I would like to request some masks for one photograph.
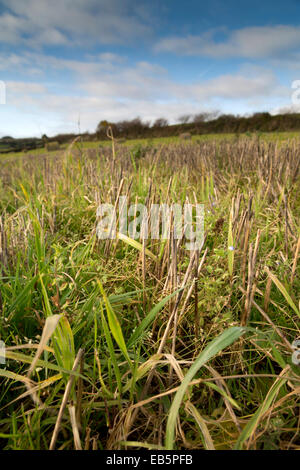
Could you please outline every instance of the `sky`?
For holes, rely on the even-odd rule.
[[[165,117],[173,124],[182,114],[194,114],[210,111],[243,115],[265,111],[275,114],[282,111],[300,111],[292,84],[300,78],[300,1],[237,0],[185,0],[46,0],[0,0],[0,136],[23,137],[94,131],[101,119],[113,122],[138,117],[153,123],[156,118]]]

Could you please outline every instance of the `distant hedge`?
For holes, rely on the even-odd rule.
[[[114,136],[118,138],[143,138],[164,137],[179,136],[184,133],[189,133],[192,135],[197,135],[215,133],[242,133],[249,132],[300,131],[300,114],[287,114],[271,115],[266,112],[261,113],[256,113],[249,117],[244,117],[228,114],[221,115],[213,119],[203,121],[195,119],[194,122],[183,123],[172,125],[166,125],[167,121],[162,118],[156,121],[159,124],[150,126],[148,122],[143,122],[138,118],[128,121],[122,121],[115,123],[109,123],[105,126],[103,125],[104,121],[101,121],[97,127],[96,134],[99,140],[106,139],[107,127],[110,125],[113,131]],[[161,121],[164,121],[164,125],[161,125]]]
[[[23,151],[33,150],[38,148],[42,148],[44,146],[44,142],[40,139],[34,138],[18,139],[14,139],[10,137],[5,137],[1,139],[0,140],[0,153],[16,152]]]

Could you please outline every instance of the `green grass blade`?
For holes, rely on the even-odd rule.
[[[174,398],[170,409],[167,423],[165,447],[169,450],[172,450],[174,446],[174,439],[176,420],[178,416],[179,410],[186,391],[190,383],[200,368],[221,351],[230,345],[245,333],[246,329],[242,327],[233,327],[226,330],[215,339],[208,344],[208,345],[200,354],[185,376]]]
[[[156,305],[153,307],[149,313],[142,321],[131,336],[127,344],[128,348],[132,346],[133,345],[144,336],[147,331],[148,327],[149,327],[156,317],[157,314],[172,297],[179,293],[181,289],[179,289],[174,292],[162,300]]]
[[[141,252],[143,251],[143,247],[141,243],[122,233],[118,232],[116,233],[117,238],[123,241],[127,244],[135,248]],[[145,254],[150,257],[155,261],[157,261],[157,258],[150,250],[146,248],[145,250]]]
[[[131,360],[130,360],[121,327],[118,319],[111,305],[105,292],[101,282],[97,280],[99,287],[105,303],[110,330],[116,342],[124,355],[131,367],[132,365]]]
[[[115,352],[114,350],[113,343],[108,325],[107,324],[103,311],[103,307],[101,302],[100,307],[100,312],[102,323],[104,333],[108,347],[115,374],[119,393],[121,396],[122,390],[121,373],[119,367]]]
[[[244,428],[239,437],[235,445],[235,450],[242,450],[243,446],[245,442],[251,435],[255,430],[260,420],[262,415],[269,409],[273,401],[280,389],[286,382],[288,379],[282,378],[275,381],[268,393],[264,401]]]
[[[299,310],[293,301],[286,289],[276,276],[267,268],[266,269],[266,270],[273,282],[283,295],[290,306],[295,312],[300,318],[300,312]]]

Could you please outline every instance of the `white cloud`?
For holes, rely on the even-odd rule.
[[[133,118],[139,115],[143,119],[152,121],[159,117],[163,116],[175,123],[178,116],[187,113],[195,113],[205,110],[219,109],[224,112],[241,112],[270,109],[284,105],[290,101],[291,90],[280,85],[272,72],[264,67],[244,66],[235,74],[223,74],[211,79],[202,79],[189,83],[181,83],[172,79],[164,67],[145,61],[140,61],[133,65],[121,61],[119,56],[112,54],[98,54],[81,61],[59,58],[39,53],[27,52],[20,56],[16,54],[1,55],[0,61],[6,74],[17,70],[20,80],[15,79],[7,82],[7,105],[0,110],[3,116],[14,109],[20,123],[21,115],[24,115],[24,128],[32,122],[30,129],[34,128],[36,133],[45,133],[50,135],[60,132],[78,132],[78,119],[80,115],[81,130],[94,131],[98,122],[102,119],[114,121]],[[13,121],[11,121],[12,130],[6,133],[15,134]]]
[[[240,108],[249,109],[255,102],[269,108],[271,102],[281,97],[284,103],[289,91],[284,87],[280,86],[271,71],[260,67],[244,67],[236,74],[225,74],[209,80],[203,80],[187,84],[178,83],[171,79],[166,69],[158,65],[143,61],[131,66],[120,62],[113,56],[105,55],[101,60],[85,61],[61,59],[34,53],[29,53],[21,58],[15,54],[6,62],[10,68],[18,64],[22,76],[22,69],[27,70],[28,62],[32,68],[39,67],[43,76],[43,81],[32,80],[8,82],[7,106],[22,111],[26,120],[34,119],[43,123],[41,133],[78,132],[78,117],[80,116],[81,130],[94,130],[101,118],[115,121],[134,118],[139,114],[143,119],[152,121],[163,115],[173,123],[179,115],[186,113],[196,113],[202,110],[220,108],[227,112],[234,111],[237,103]],[[55,70],[59,75],[70,73],[70,82],[58,80],[58,87],[48,79]],[[44,124],[47,120],[47,116],[52,117],[48,129]],[[54,127],[53,122],[57,123]]]
[[[95,57],[94,58],[94,59],[98,57],[100,60],[101,61],[111,63],[124,63],[126,60],[126,58],[117,54],[109,52],[105,52],[107,53],[102,53]]]
[[[288,25],[276,25],[274,26],[248,27],[230,32],[222,30],[216,30],[197,36],[193,35],[189,35],[185,37],[169,37],[162,39],[156,44],[154,48],[156,52],[170,52],[182,55],[186,55],[205,56],[215,58],[223,58],[234,57],[252,59],[271,58],[281,56],[285,53],[290,52],[300,47],[300,27]],[[222,40],[216,40],[217,32],[222,33]]]
[[[122,43],[147,36],[151,33],[151,19],[139,13],[139,9],[134,8],[135,0],[84,0],[50,0],[28,0],[20,2],[19,0],[1,0],[8,10],[0,16],[0,41],[4,43],[21,44],[33,47],[39,47],[45,45],[55,46],[60,45],[73,45],[94,43],[107,44]]]

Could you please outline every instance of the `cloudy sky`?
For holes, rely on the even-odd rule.
[[[29,136],[53,135],[62,132],[94,131],[99,121],[103,119],[114,121],[138,116],[149,121],[164,116],[174,123],[181,114],[213,110],[219,110],[225,113],[244,114],[260,111],[276,112],[292,107],[292,81],[300,79],[300,0],[271,1],[267,0],[211,0],[207,1],[193,0],[93,0],[0,0],[0,91],[0,104],[3,101],[3,82],[6,89],[6,103],[0,105],[0,135]]]

